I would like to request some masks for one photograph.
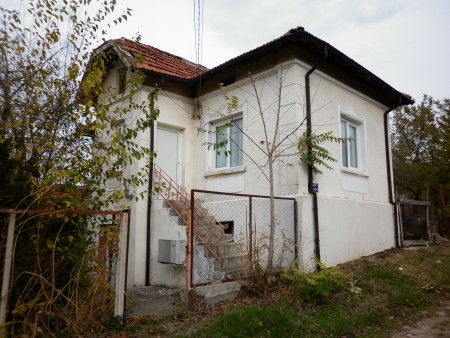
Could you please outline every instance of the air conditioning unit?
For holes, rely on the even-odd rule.
[[[158,239],[158,263],[168,264],[181,265],[185,264],[186,258],[186,240],[174,240]]]

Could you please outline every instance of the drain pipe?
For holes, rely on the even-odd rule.
[[[149,177],[148,190],[147,216],[147,223],[146,246],[146,260],[145,281],[145,285],[148,286],[150,285],[150,266],[151,262],[150,258],[151,250],[150,239],[151,221],[152,199],[153,182],[154,160],[152,156],[150,159]],[[154,152],[154,122],[152,122],[150,126],[150,153],[153,154]]]
[[[307,148],[308,158],[312,153],[312,146],[311,137],[312,133],[311,110],[310,83],[309,77],[328,57],[328,51],[327,44],[324,44],[324,54],[322,58],[306,73],[305,78],[306,106],[307,135]],[[312,195],[313,199],[313,207],[314,229],[315,255],[317,261],[316,268],[318,270],[320,270],[320,265],[317,263],[321,260],[320,249],[319,219],[318,214],[318,204],[317,193],[313,186],[313,168],[310,163],[308,166],[308,192]]]
[[[398,212],[396,203],[393,194],[393,187],[392,189],[393,181],[391,171],[391,160],[390,151],[389,128],[389,113],[395,109],[401,106],[401,96],[398,104],[388,109],[384,114],[384,122],[385,144],[386,163],[387,169],[387,178],[389,198],[389,203],[393,206],[394,212],[394,224],[395,244],[396,248],[400,248],[399,231]]]

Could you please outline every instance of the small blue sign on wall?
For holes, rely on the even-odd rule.
[[[318,193],[319,191],[318,183],[311,183],[311,187],[313,192]]]

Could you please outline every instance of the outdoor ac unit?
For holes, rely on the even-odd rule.
[[[186,240],[172,240],[158,239],[158,263],[181,265],[185,264],[186,258]]]

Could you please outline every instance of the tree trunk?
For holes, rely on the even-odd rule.
[[[441,215],[442,227],[440,227],[440,230],[448,236],[450,235],[450,226],[447,221],[446,206],[445,200],[444,189],[442,184],[437,185],[438,198],[441,210]]]
[[[273,273],[273,264],[274,248],[275,226],[276,228],[275,219],[275,198],[274,194],[273,165],[273,159],[269,158],[269,173],[270,195],[270,226],[269,224],[270,230],[269,239],[268,254],[267,265],[266,269],[268,273]]]

